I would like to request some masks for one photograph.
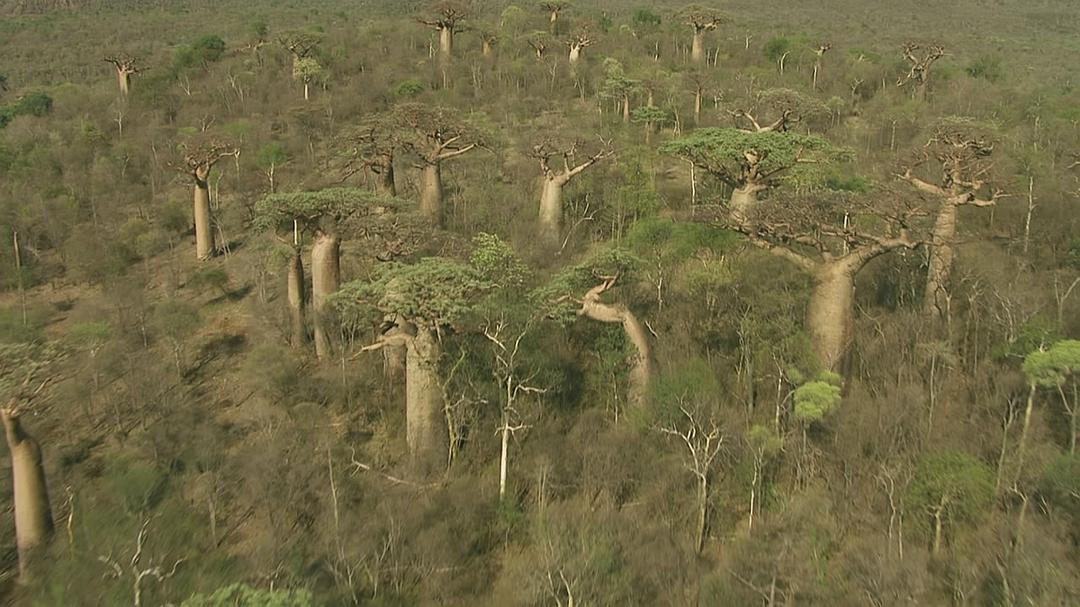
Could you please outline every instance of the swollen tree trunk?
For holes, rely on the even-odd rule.
[[[813,274],[815,285],[810,299],[807,322],[815,351],[824,367],[833,371],[839,370],[847,351],[851,337],[853,314],[855,272],[859,268],[852,268],[850,264],[841,261],[822,264]]]
[[[482,56],[487,57],[491,57],[493,53],[493,49],[492,45],[490,41],[485,38],[482,42]]]
[[[444,59],[448,59],[451,55],[453,46],[453,36],[454,32],[452,27],[443,26],[439,28],[440,36],[440,51],[441,55]]]
[[[561,176],[544,177],[541,195],[539,217],[541,239],[549,244],[557,243],[562,233],[562,191],[565,181]]]
[[[317,231],[312,248],[312,300],[315,317],[314,332],[316,353],[319,358],[325,358],[331,355],[331,339],[327,324],[326,298],[340,287],[340,239],[335,235]]]
[[[126,97],[130,94],[131,73],[125,70],[117,70],[117,75],[118,83],[121,94]]]
[[[296,248],[290,260],[287,275],[287,294],[290,318],[291,334],[290,344],[294,348],[300,348],[306,340],[306,329],[304,315],[304,272],[300,249]]]
[[[194,219],[197,257],[200,261],[207,260],[213,256],[215,249],[214,236],[212,228],[210,197],[207,179],[196,175],[194,191]]]
[[[11,457],[13,486],[14,513],[16,532],[16,543],[19,561],[20,575],[27,575],[27,569],[38,549],[50,539],[54,529],[39,444],[22,429],[18,415],[10,413],[6,410],[0,410]]]
[[[420,209],[423,216],[436,227],[443,227],[443,192],[441,178],[441,167],[439,161],[431,164],[426,164],[422,167],[421,182],[421,200]]]
[[[445,420],[444,398],[438,374],[438,366],[441,349],[433,330],[427,327],[418,327],[416,336],[408,341],[407,350],[406,401],[407,442],[414,467],[422,474],[429,475],[445,468],[449,441]]]
[[[633,312],[623,304],[608,304],[600,302],[598,297],[584,300],[581,313],[590,319],[608,323],[621,323],[627,337],[636,349],[636,353],[632,360],[629,380],[628,401],[633,407],[640,408],[644,406],[653,372],[653,364],[651,349],[646,330]]]
[[[571,65],[576,64],[580,59],[581,51],[581,47],[577,45],[571,45],[570,47],[569,56],[568,60]]]
[[[953,242],[957,228],[957,205],[945,200],[938,214],[933,231],[924,305],[927,313],[940,318],[948,313],[948,289],[954,258]]]
[[[623,99],[622,108],[622,116],[623,122],[628,124],[630,121],[630,102],[629,95],[624,95]]]
[[[749,221],[752,212],[754,208],[758,203],[758,193],[764,189],[764,187],[753,183],[749,183],[733,189],[729,203],[729,217],[734,225],[743,225]]]
[[[705,57],[703,39],[703,31],[695,31],[693,37],[691,55],[691,61],[694,63],[700,63],[704,62]]]

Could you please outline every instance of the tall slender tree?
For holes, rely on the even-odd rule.
[[[208,179],[213,167],[223,159],[231,157],[236,158],[240,153],[239,147],[221,142],[212,142],[191,148],[182,144],[183,164],[173,166],[180,172],[190,176],[194,180],[193,210],[196,244],[196,255],[200,261],[209,259],[215,252],[215,241],[213,229],[211,199]]]

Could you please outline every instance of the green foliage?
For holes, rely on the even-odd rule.
[[[965,453],[945,452],[924,455],[916,465],[913,478],[904,497],[905,508],[911,515],[915,527],[927,535],[932,533],[931,514],[940,510],[943,521],[947,524],[972,523],[978,520],[993,503],[994,474],[992,469],[977,459]]]
[[[188,286],[194,289],[198,290],[210,288],[218,290],[224,294],[228,294],[229,276],[225,269],[221,267],[205,267],[197,270],[188,281]]]
[[[1080,374],[1080,340],[1062,340],[1052,345],[1049,350],[1033,352],[1027,356],[1023,364],[1023,371],[1030,382],[1037,386],[1047,388],[1060,386],[1070,377],[1075,377]]]
[[[624,97],[631,95],[640,88],[640,81],[628,77],[622,63],[616,59],[609,57],[604,60],[603,67],[605,77],[600,93],[602,97],[618,101],[622,101]]]
[[[714,404],[719,397],[726,392],[719,378],[707,361],[701,358],[693,358],[680,364],[654,381],[650,387],[650,400],[653,404],[652,420],[654,425],[663,426],[680,423],[684,420],[683,408],[692,411],[708,404]]]
[[[1051,505],[1061,510],[1073,519],[1074,523],[1080,521],[1080,497],[1080,455],[1074,454],[1064,454],[1055,459],[1043,474],[1039,484],[1039,492],[1047,501]]]
[[[182,341],[191,335],[198,326],[200,321],[200,315],[197,309],[192,304],[176,299],[170,299],[161,303],[154,308],[152,321],[154,326],[161,334],[174,341]]]
[[[73,325],[66,336],[66,341],[76,349],[87,351],[94,351],[100,348],[104,343],[108,341],[112,334],[112,328],[110,324],[106,322],[96,321],[80,323]]]
[[[433,327],[452,325],[466,319],[479,295],[492,289],[494,285],[483,277],[474,267],[444,258],[425,258],[414,264],[388,263],[377,266],[370,279],[354,281],[343,286],[330,300],[343,313],[356,312],[355,304],[366,305],[386,314],[398,314],[414,322],[429,324]]]
[[[578,298],[587,290],[601,283],[600,276],[620,276],[620,282],[632,281],[634,273],[644,266],[644,261],[628,250],[616,247],[603,247],[592,254],[583,262],[559,272],[547,284],[533,292],[531,297],[538,305],[550,306],[548,315],[553,319],[568,325],[574,321],[578,307],[572,298]]]
[[[204,66],[220,60],[224,54],[226,47],[224,40],[216,35],[204,35],[191,44],[178,47],[174,57],[174,67],[177,71],[199,66]]]
[[[301,82],[315,84],[320,84],[325,81],[327,74],[325,69],[315,57],[304,57],[295,61],[293,67],[293,77]]]
[[[743,169],[747,162],[745,153],[752,151],[763,157],[759,164],[759,171],[764,174],[783,172],[789,179],[820,172],[822,164],[847,158],[851,154],[820,137],[792,132],[746,132],[731,128],[705,128],[671,141],[661,147],[661,152],[690,161],[730,183],[739,184],[744,180]]]
[[[164,494],[168,475],[150,463],[130,457],[118,457],[109,462],[105,475],[105,482],[110,495],[123,509],[128,515],[141,515],[154,507]]]
[[[992,83],[997,83],[1005,76],[1001,57],[994,55],[981,55],[965,68],[965,72],[971,77],[984,79]]]
[[[791,40],[785,37],[774,37],[766,42],[763,48],[763,53],[771,62],[775,63],[779,61],[784,55],[792,50],[793,44]]]
[[[797,388],[794,394],[795,416],[800,422],[809,424],[823,420],[825,416],[839,405],[842,399],[841,390],[841,378],[835,374],[826,372],[821,374],[815,381],[809,382]]]
[[[858,175],[846,175],[834,174],[826,177],[823,185],[830,190],[842,192],[866,193],[871,191],[874,186],[873,182],[869,179]]]
[[[751,447],[755,452],[766,458],[772,458],[779,454],[783,447],[784,439],[777,434],[773,428],[759,424],[756,424],[752,426],[747,434],[747,440]]]
[[[46,116],[51,112],[53,104],[53,99],[48,95],[42,92],[35,92],[27,95],[10,104],[0,106],[0,129],[8,125],[14,118],[25,115],[29,116],[40,117]]]
[[[473,237],[473,251],[470,257],[470,264],[482,278],[501,289],[512,289],[524,286],[531,273],[529,269],[509,244],[493,234],[481,233]]]
[[[654,256],[659,255],[669,262],[682,261],[702,252],[724,252],[732,249],[741,241],[735,233],[701,223],[676,222],[667,218],[655,217],[640,220],[633,225],[627,233],[625,243],[632,250],[644,255]]]
[[[267,590],[253,588],[245,584],[234,584],[217,590],[208,595],[198,594],[191,597],[181,603],[180,607],[312,607],[316,605],[309,590],[304,589],[290,590]]]
[[[661,126],[672,120],[672,113],[659,107],[653,106],[643,106],[634,109],[631,114],[632,121],[638,123]]]
[[[257,150],[255,157],[256,164],[264,170],[284,164],[289,161],[289,155],[285,146],[280,142],[271,142],[264,145]]]
[[[422,80],[411,78],[402,81],[397,84],[394,89],[395,96],[401,98],[412,98],[418,96],[426,89],[426,85]]]
[[[643,7],[635,10],[631,20],[636,29],[641,30],[655,30],[661,25],[662,21],[661,16],[649,8]]]
[[[293,220],[300,222],[302,229],[313,229],[324,219],[338,222],[359,211],[377,206],[390,206],[394,201],[365,189],[340,187],[307,192],[274,193],[266,196],[255,204],[253,226],[256,230],[265,231],[282,228],[291,231]]]

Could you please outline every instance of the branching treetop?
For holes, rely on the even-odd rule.
[[[882,252],[897,248],[913,248],[925,243],[925,219],[927,215],[918,202],[888,189],[878,189],[867,193],[851,194],[831,191],[767,201],[755,208],[753,221],[727,226],[746,235],[755,245],[786,258],[807,270],[814,270],[819,263],[848,257],[855,261],[864,260]]]
[[[129,74],[137,74],[141,72],[141,68],[137,67],[137,59],[127,55],[104,56],[104,61],[113,64],[118,72]]]
[[[725,21],[723,16],[718,9],[694,4],[685,7],[677,12],[678,17],[697,32],[709,31],[714,30]]]
[[[757,94],[753,101],[731,112],[738,128],[747,132],[782,131],[789,130],[796,123],[813,121],[829,115],[829,108],[817,98],[791,89],[780,88],[766,90]]]
[[[465,153],[484,144],[484,138],[480,131],[461,118],[459,111],[443,107],[435,107],[417,103],[405,103],[397,106],[391,111],[390,122],[393,126],[396,140],[400,145],[421,158],[425,162],[430,165]]]
[[[373,193],[367,190],[355,188],[330,188],[316,191],[280,193],[267,195],[256,204],[254,210],[255,219],[253,225],[258,230],[293,229],[293,222],[298,221],[302,230],[319,229],[323,221],[340,222],[359,212],[376,212],[380,209],[396,206],[396,201]]]
[[[1000,192],[987,192],[994,168],[992,157],[995,145],[993,141],[997,129],[993,126],[964,117],[947,117],[938,121],[931,127],[927,142],[914,156],[899,176],[924,194],[954,199],[954,203],[981,206],[990,206],[1005,195]],[[941,176],[937,184],[915,177],[914,168],[936,160]]]
[[[180,144],[180,150],[183,155],[183,160],[181,164],[171,165],[177,170],[185,174],[190,175],[200,182],[205,181],[210,171],[216,163],[225,158],[231,157],[235,158],[239,156],[241,150],[237,146],[218,141],[210,141],[210,142],[192,145]]]
[[[337,160],[338,168],[345,178],[360,172],[367,168],[384,166],[388,161],[392,161],[394,150],[396,146],[394,129],[385,116],[376,116],[364,120],[358,125],[349,129],[342,135],[336,138],[334,145],[334,155]]]
[[[907,43],[903,50],[904,57],[911,65],[909,72],[898,80],[897,86],[904,86],[910,82],[921,84],[927,81],[929,71],[933,64],[945,55],[945,48],[940,45],[932,45],[925,48],[916,43]]]
[[[320,41],[320,37],[316,34],[304,32],[289,32],[278,37],[278,42],[292,54],[295,59],[301,59],[306,58],[312,55]]]
[[[558,176],[571,178],[598,162],[614,155],[614,150],[610,141],[600,140],[597,145],[589,146],[588,151],[582,152],[586,144],[580,140],[556,136],[546,136],[533,145],[527,154],[538,160],[546,177],[551,178]]]
[[[446,29],[457,32],[460,22],[468,18],[471,13],[470,3],[464,0],[440,0],[430,5],[429,10],[437,16],[433,19],[417,18],[418,23],[430,26],[438,30]]]
[[[821,164],[844,159],[849,155],[847,151],[836,147],[823,138],[791,132],[766,131],[752,132],[728,128],[707,128],[694,131],[685,136],[667,143],[660,149],[664,153],[682,158],[708,171],[729,185],[739,187],[749,183],[777,186],[782,179],[795,177],[800,171],[812,171]]]
[[[579,314],[585,301],[591,299],[598,300],[618,285],[633,284],[634,274],[646,265],[639,257],[624,249],[613,247],[605,247],[591,255],[582,262],[555,275],[547,285],[536,290],[531,296],[537,304],[548,308],[548,316],[554,320],[565,323],[572,322]]]
[[[54,381],[56,372],[55,366],[67,356],[65,350],[55,343],[39,344],[0,344],[0,408],[13,417],[17,416]]]

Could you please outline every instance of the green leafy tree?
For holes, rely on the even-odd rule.
[[[1020,448],[1022,466],[1022,455],[1028,432],[1036,389],[1050,389],[1056,392],[1069,419],[1069,432],[1068,445],[1070,454],[1075,454],[1078,429],[1078,415],[1080,407],[1080,341],[1076,340],[1064,340],[1054,343],[1049,349],[1032,352],[1024,359],[1023,370],[1030,384],[1029,398],[1022,429]]]
[[[178,380],[182,378],[183,374],[185,344],[200,327],[201,321],[198,309],[189,303],[176,299],[169,299],[157,305],[153,311],[152,324],[156,331],[168,341],[173,355]]]
[[[328,75],[326,70],[316,58],[312,57],[304,57],[296,61],[293,66],[293,78],[303,83],[304,99],[310,101],[310,86],[313,84],[320,85],[325,83]]]
[[[986,464],[965,453],[948,452],[929,454],[922,457],[916,465],[913,477],[904,497],[905,508],[914,518],[917,528],[931,537],[931,552],[936,555],[940,552],[947,529],[955,530],[962,525],[976,523],[992,505],[994,489],[993,471]]]
[[[257,150],[255,160],[258,167],[263,171],[267,178],[269,190],[271,194],[276,193],[277,186],[276,175],[277,169],[286,164],[290,161],[290,156],[287,149],[283,143],[277,141],[268,143]]]
[[[605,78],[601,86],[600,94],[601,98],[609,100],[621,108],[623,123],[629,123],[631,119],[631,97],[641,89],[641,81],[629,78],[621,62],[609,57],[602,62]]]
[[[294,590],[270,590],[253,588],[245,584],[233,584],[217,590],[209,594],[200,594],[194,595],[181,603],[180,607],[316,607],[310,591],[304,589]]]
[[[661,151],[688,161],[712,174],[732,189],[728,215],[733,223],[742,224],[748,220],[751,212],[758,204],[759,195],[764,191],[781,186],[785,181],[804,180],[820,173],[823,166],[847,157],[848,153],[818,136],[772,130],[753,132],[729,128],[707,128],[698,130],[663,145]]]

